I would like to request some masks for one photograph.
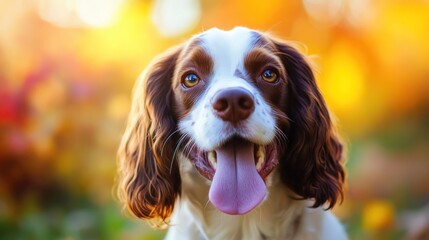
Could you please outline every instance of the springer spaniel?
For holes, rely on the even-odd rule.
[[[135,86],[133,101],[126,130],[119,150],[119,167],[118,186],[119,198],[135,216],[149,220],[157,226],[169,225],[166,239],[348,239],[341,224],[328,210],[343,198],[343,186],[345,174],[342,164],[342,146],[333,128],[330,116],[316,84],[312,70],[302,54],[286,43],[260,32],[241,27],[227,31],[211,29],[194,37],[182,45],[168,51],[156,59],[145,70]]]

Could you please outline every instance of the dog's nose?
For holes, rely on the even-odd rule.
[[[220,90],[215,94],[211,100],[212,107],[215,113],[219,117],[224,120],[232,123],[236,123],[247,118],[254,110],[254,102],[253,95],[247,90],[243,88],[239,87],[234,87]]]

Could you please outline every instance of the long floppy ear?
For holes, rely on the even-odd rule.
[[[313,73],[309,65],[302,55],[294,48],[284,43],[279,42],[275,42],[284,66],[287,72],[288,82],[287,103],[286,101],[285,111],[290,119],[290,126],[286,133],[288,140],[283,153],[283,158],[280,165],[281,171],[282,181],[296,193],[305,198],[311,198],[315,200],[313,207],[318,207],[329,202],[328,209],[332,208],[339,198],[343,200],[343,187],[345,176],[345,172],[342,165],[343,152],[343,148],[333,128],[331,119],[323,98],[317,87]]]
[[[146,69],[138,80],[134,88],[132,105],[126,129],[122,139],[118,153],[118,195],[123,204],[137,217],[154,221],[156,225],[166,222],[173,209],[176,197],[180,195],[181,185],[180,175],[177,161],[174,159],[176,120],[173,114],[172,107],[173,98],[171,86],[175,64],[181,47],[171,50],[154,60]]]

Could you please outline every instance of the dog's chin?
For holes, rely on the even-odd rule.
[[[240,137],[232,137],[226,141],[220,146],[211,151],[206,151],[196,148],[188,155],[195,167],[202,176],[212,181],[209,193],[209,198],[213,205],[221,211],[228,214],[244,214],[250,211],[262,202],[266,195],[266,179],[278,164],[277,151],[277,145],[273,143],[262,145],[257,144]]]

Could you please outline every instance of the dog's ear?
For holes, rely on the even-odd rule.
[[[274,41],[287,73],[288,84],[287,101],[284,110],[290,119],[290,125],[286,132],[288,140],[285,149],[283,149],[283,158],[280,164],[282,181],[296,193],[305,198],[311,198],[315,200],[313,207],[317,207],[329,202],[328,209],[333,207],[338,200],[343,198],[343,187],[345,176],[345,172],[342,165],[343,153],[343,148],[333,128],[331,119],[323,98],[316,84],[314,75],[308,63],[305,59],[296,49],[285,43],[278,41]]]
[[[133,100],[125,132],[122,139],[118,153],[118,194],[119,198],[131,212],[141,219],[155,220],[154,223],[165,223],[173,209],[176,198],[180,195],[181,182],[178,164],[174,154],[175,133],[177,121],[173,115],[172,104],[174,100],[172,94],[172,81],[175,65],[181,48],[177,47],[168,51],[154,60],[145,70],[134,86]]]

